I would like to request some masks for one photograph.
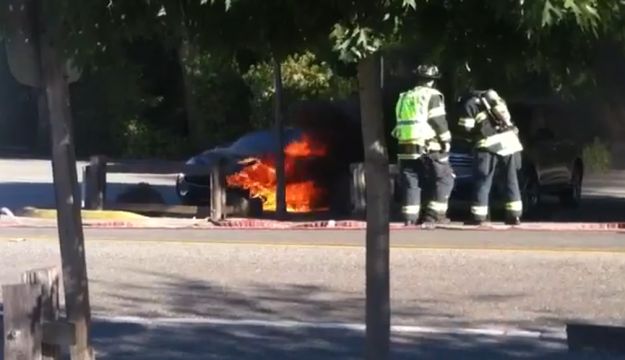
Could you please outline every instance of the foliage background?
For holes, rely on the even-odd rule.
[[[230,141],[244,132],[271,125],[274,90],[271,60],[278,57],[283,65],[286,107],[300,100],[341,100],[356,92],[354,63],[376,50],[384,50],[387,64],[393,64],[395,53],[405,62],[388,68],[384,91],[387,123],[392,121],[392,104],[398,91],[411,84],[407,69],[424,60],[439,63],[445,75],[440,85],[447,96],[449,112],[453,114],[453,99],[468,87],[495,87],[509,99],[554,99],[569,101],[573,109],[567,131],[578,141],[592,145],[596,136],[608,144],[625,136],[625,89],[624,24],[625,2],[619,1],[577,0],[478,0],[474,1],[376,0],[345,1],[331,0],[266,1],[242,0],[149,0],[125,1],[97,0],[87,3],[76,0],[47,0],[51,28],[62,34],[64,48],[83,70],[82,80],[71,86],[78,155],[104,153],[113,156],[183,158],[197,151]],[[0,7],[0,40],[6,36],[7,7]],[[36,106],[32,97],[14,102],[31,109]],[[21,112],[22,122],[32,125],[32,112]]]
[[[155,157],[180,158],[205,148],[196,148],[188,141],[184,115],[184,104],[180,94],[180,83],[172,73],[181,72],[170,53],[170,60],[166,54],[160,54],[158,63],[141,59],[91,68],[83,74],[84,79],[72,86],[78,153],[82,155],[101,153],[130,157]],[[256,62],[244,69],[236,58],[205,53],[195,59],[191,79],[196,95],[194,99],[201,113],[201,127],[207,148],[226,143],[246,132],[271,126],[274,112],[273,104],[275,92],[272,64],[267,61]],[[288,56],[283,63],[284,94],[287,106],[302,100],[330,100],[343,99],[355,90],[355,80],[337,75],[328,63],[319,60],[310,52]]]

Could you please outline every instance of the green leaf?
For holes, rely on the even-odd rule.
[[[550,0],[546,0],[545,3],[543,10],[542,19],[542,27],[555,24],[562,16],[562,10],[559,9],[553,6]],[[552,15],[552,12],[555,16],[555,19]]]
[[[414,10],[416,10],[416,0],[403,0],[403,7],[409,7],[413,9]]]

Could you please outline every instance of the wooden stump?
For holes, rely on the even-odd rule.
[[[53,323],[57,321],[59,317],[59,270],[56,268],[47,268],[45,269],[39,269],[26,272],[22,275],[22,282],[26,284],[35,285],[39,285],[41,289],[41,313],[42,321],[49,323]],[[61,347],[48,339],[58,337],[55,331],[48,333],[44,327],[44,334],[41,348],[43,360],[59,360],[61,357]]]
[[[40,285],[24,284],[2,285],[4,312],[4,332],[3,336],[4,340],[4,360],[42,360],[42,336],[41,299],[42,289]]]

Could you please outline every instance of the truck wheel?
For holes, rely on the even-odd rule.
[[[523,205],[523,217],[526,218],[530,217],[534,215],[540,203],[541,199],[540,187],[536,173],[532,170],[531,170],[523,176],[521,182],[521,193]]]

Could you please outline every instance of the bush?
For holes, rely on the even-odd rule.
[[[140,84],[140,68],[127,63],[122,65],[118,63],[105,66],[95,66],[85,69],[80,81],[71,85],[72,105],[77,153],[81,156],[87,156],[95,154],[106,154],[112,156],[119,156],[125,151],[124,126],[131,119],[137,119],[145,107],[146,95]]]
[[[192,146],[185,137],[173,134],[165,130],[149,124],[144,121],[133,119],[128,121],[124,124],[123,141],[123,153],[125,157],[134,158],[143,158],[147,157],[160,158],[183,158],[193,151]]]
[[[355,79],[346,79],[336,75],[327,62],[319,61],[312,52],[292,55],[286,58],[282,64],[282,69],[284,100],[285,108],[299,100],[334,100],[348,97],[356,87]],[[251,67],[243,76],[253,95],[251,102],[251,109],[252,125],[256,128],[263,128],[273,125],[274,111],[274,98],[275,92],[273,66],[271,62],[263,62]]]
[[[585,146],[583,150],[583,158],[585,169],[590,173],[604,173],[608,171],[611,167],[612,160],[610,150],[607,145],[602,142],[599,138],[595,138],[591,144]]]
[[[271,62],[261,62],[251,66],[244,72],[233,57],[202,52],[185,65],[193,94],[193,100],[199,116],[194,117],[193,130],[185,121],[182,91],[175,72],[176,59],[169,54],[140,57],[136,59],[125,59],[121,56],[89,67],[83,74],[82,80],[72,86],[77,140],[77,149],[81,155],[92,155],[98,153],[114,156],[141,158],[145,157],[182,158],[199,151],[229,142],[248,131],[273,126],[274,98],[273,68]],[[288,57],[283,63],[284,102],[285,108],[299,100],[329,100],[347,97],[355,88],[355,79],[345,79],[336,75],[328,64],[317,60],[314,54],[309,52]],[[200,135],[197,145],[190,139],[189,131]],[[149,54],[161,54],[160,50],[148,46]]]
[[[233,59],[208,53],[203,53],[196,58],[193,65],[192,82],[195,104],[202,115],[200,127],[204,139],[203,146],[215,146],[233,139],[250,128],[250,119],[251,113],[250,106],[251,92],[244,81],[236,63]]]

